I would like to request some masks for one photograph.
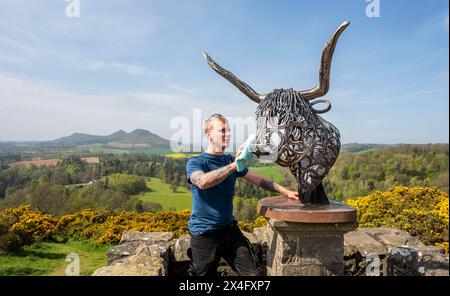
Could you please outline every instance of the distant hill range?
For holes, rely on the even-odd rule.
[[[160,149],[170,149],[170,141],[159,136],[145,129],[136,129],[128,133],[122,130],[117,131],[109,135],[104,136],[81,133],[77,133],[51,141],[20,141],[15,142],[9,141],[0,141],[0,151],[8,151],[6,150],[14,151],[21,148],[25,149],[29,148],[41,150],[45,150],[49,148],[66,149],[70,147],[97,146],[128,150],[153,148]],[[385,148],[391,149],[402,148],[399,150],[418,150],[429,149],[433,146],[440,151],[448,151],[448,143],[424,144],[386,144],[358,143],[353,143],[341,144],[341,151],[352,152],[360,152],[380,149]],[[185,152],[189,152],[189,145],[185,144],[186,148]]]
[[[79,133],[75,133],[69,136],[60,138],[53,141],[44,142],[40,142],[40,145],[73,146],[97,144],[102,144],[109,147],[116,148],[164,148],[166,149],[170,147],[170,141],[159,136],[147,130],[141,129],[136,129],[128,133],[122,130],[117,131],[110,135],[104,136],[94,135]]]
[[[389,146],[393,146],[395,145],[381,144],[375,144],[357,143],[349,143],[341,145],[341,151],[354,152],[359,152],[363,151],[376,149],[383,148]]]

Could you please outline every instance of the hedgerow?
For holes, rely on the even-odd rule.
[[[176,211],[164,211],[155,213],[117,212],[87,209],[69,215],[55,216],[31,210],[28,204],[17,208],[10,208],[0,211],[0,252],[13,251],[17,250],[36,241],[54,240],[58,241],[70,239],[88,240],[101,244],[115,244],[119,242],[123,231],[128,230],[151,232],[169,231],[173,232],[175,237],[188,232],[188,222],[190,215],[190,210]],[[434,187],[429,188],[417,187],[395,187],[385,192],[377,191],[370,195],[353,200],[347,200],[346,203],[357,208],[359,227],[394,227],[407,231],[425,243],[444,247],[448,254],[449,228],[449,194]],[[260,216],[252,222],[245,222],[239,221],[238,226],[245,231],[251,231],[255,227],[266,225],[266,220]]]
[[[183,234],[188,232],[188,222],[190,215],[190,210],[174,211],[176,212],[166,211],[155,213],[140,213],[123,211],[118,213],[97,210],[87,209],[72,214],[60,216],[54,216],[36,211],[31,211],[29,205],[25,205],[18,208],[10,208],[0,212],[0,252],[15,251],[36,241],[52,240],[57,241],[62,241],[70,239],[89,240],[99,244],[114,244],[119,242],[123,231],[128,230],[148,232],[157,232],[168,231],[173,232],[175,238]],[[265,219],[261,217],[254,222],[238,222],[242,230],[251,231],[253,227],[265,225]]]
[[[369,195],[352,200],[347,200],[346,203],[356,208],[357,212],[359,227],[393,227],[402,229],[417,237],[426,244],[431,244],[444,247],[446,253],[448,253],[449,230],[449,196],[447,192],[442,191],[435,187],[423,188],[425,187],[395,187],[385,192],[377,191]]]

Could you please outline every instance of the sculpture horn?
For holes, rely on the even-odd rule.
[[[230,72],[226,70],[219,65],[205,52],[203,52],[203,54],[209,66],[216,72],[222,76],[230,82],[242,92],[252,100],[257,103],[260,103],[262,99],[264,99],[266,95],[265,94],[263,95],[259,94],[255,91],[247,84],[235,76]]]
[[[318,97],[324,96],[329,90],[330,70],[333,53],[338,39],[340,35],[346,28],[351,22],[347,21],[340,25],[340,26],[327,42],[324,48],[322,53],[320,66],[319,73],[319,84],[315,87],[308,90],[298,91],[299,96],[307,101],[312,100]]]

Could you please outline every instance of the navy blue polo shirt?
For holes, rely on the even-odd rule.
[[[222,155],[216,155],[205,152],[188,160],[186,167],[186,174],[192,193],[192,208],[189,223],[189,229],[192,234],[201,234],[208,230],[216,229],[224,226],[230,223],[235,219],[233,215],[233,197],[235,189],[236,178],[245,176],[249,170],[246,168],[241,172],[234,171],[221,183],[207,189],[201,190],[190,182],[190,177],[192,173],[199,170],[206,173],[220,168],[232,163],[234,160],[234,156],[226,154]]]

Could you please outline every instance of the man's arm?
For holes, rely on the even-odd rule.
[[[198,187],[201,190],[210,188],[215,186],[225,180],[231,173],[235,171],[237,166],[236,162],[236,158],[242,153],[243,147],[242,145],[236,153],[234,161],[230,164],[221,168],[206,173],[200,170],[192,173],[189,179],[191,183]]]
[[[207,189],[215,186],[225,180],[230,174],[236,170],[236,164],[234,161],[233,163],[218,169],[206,173],[202,171],[197,171],[193,173],[190,178],[191,182],[200,189]]]
[[[243,178],[250,182],[251,183],[264,189],[269,191],[276,192],[294,199],[299,199],[298,192],[294,191],[292,191],[270,180],[264,176],[258,174],[253,172],[249,171]]]

